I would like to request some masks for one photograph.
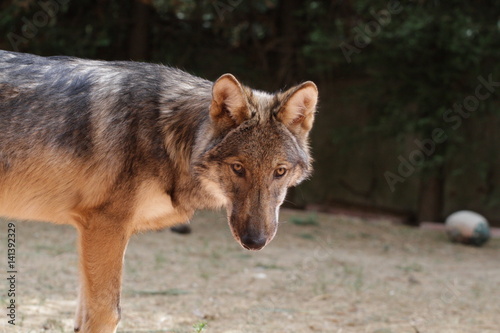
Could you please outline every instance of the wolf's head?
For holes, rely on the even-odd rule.
[[[233,75],[225,74],[214,83],[212,91],[212,100],[210,108],[210,123],[204,151],[196,168],[205,187],[217,194],[226,205],[229,223],[235,239],[246,249],[258,250],[264,247],[275,235],[278,225],[278,211],[285,198],[287,188],[298,184],[311,173],[311,159],[309,155],[308,134],[312,127],[318,94],[316,85],[312,82],[306,82],[281,93],[273,95],[253,90],[241,85]]]

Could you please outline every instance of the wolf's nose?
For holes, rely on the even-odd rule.
[[[263,248],[266,244],[267,240],[267,238],[263,236],[261,236],[245,235],[241,237],[242,246],[249,250],[259,250]]]

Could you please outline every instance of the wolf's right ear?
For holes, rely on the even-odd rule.
[[[243,86],[238,81],[232,74],[223,74],[214,84],[212,90],[212,100],[210,108],[210,116],[213,122],[216,126],[219,132],[225,131],[235,127],[251,117],[247,105],[246,98]]]
[[[301,139],[305,139],[312,127],[318,99],[318,90],[316,85],[310,80],[290,89],[284,93],[284,99],[282,107],[278,112],[277,117],[291,132]]]

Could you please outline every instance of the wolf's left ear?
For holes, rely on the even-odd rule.
[[[244,88],[232,74],[223,74],[214,84],[212,90],[212,102],[210,108],[210,117],[220,132],[236,127],[246,120],[250,118],[250,114],[247,106]]]
[[[285,99],[280,109],[277,114],[277,119],[283,123],[290,131],[301,139],[305,139],[313,124],[315,111],[318,98],[318,90],[316,85],[311,81],[307,81],[291,89],[285,93]]]

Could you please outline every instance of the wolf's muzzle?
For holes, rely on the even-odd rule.
[[[266,236],[259,233],[246,233],[242,235],[240,235],[240,237],[241,243],[243,247],[249,250],[259,250],[263,248],[266,244],[267,242],[267,238]]]

